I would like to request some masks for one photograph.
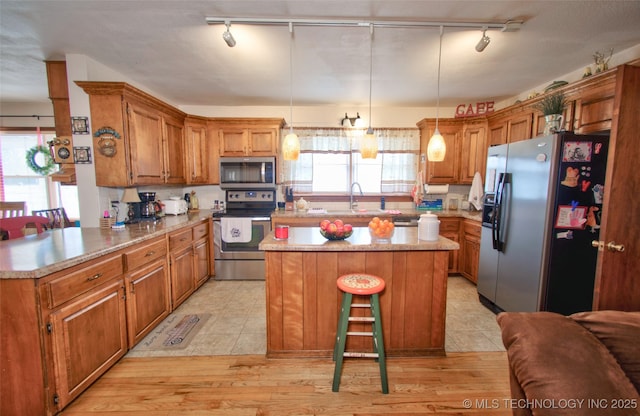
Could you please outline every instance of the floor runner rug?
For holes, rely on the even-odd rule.
[[[202,327],[209,318],[211,314],[172,314],[161,323],[136,346],[136,350],[169,350],[186,348]]]

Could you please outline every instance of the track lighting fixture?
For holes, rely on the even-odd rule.
[[[226,22],[225,20],[226,30],[222,36],[224,40],[227,44],[229,47],[233,47],[236,45],[236,41],[233,36],[230,32],[229,30],[230,26],[230,22],[227,20]]]
[[[487,28],[483,28],[483,34],[481,38],[476,45],[475,48],[477,52],[482,52],[488,46],[490,42],[490,38],[486,34],[486,32]]]

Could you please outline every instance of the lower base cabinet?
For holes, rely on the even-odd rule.
[[[455,217],[451,218],[439,217],[440,223],[439,231],[440,235],[456,242],[460,241],[459,235],[460,223],[460,219]],[[448,274],[457,273],[459,269],[459,250],[453,250],[449,252],[448,263]]]
[[[205,220],[169,233],[169,245],[166,234],[70,267],[40,278],[28,279],[0,279],[0,317],[3,333],[11,335],[0,337],[0,415],[54,415],[61,411],[121,358],[172,311],[171,297],[176,300],[173,309],[209,278],[213,269],[210,242],[211,220]],[[176,249],[169,255],[168,247],[173,240]],[[171,269],[167,262],[172,257]]]
[[[127,352],[127,337],[123,279],[117,279],[100,287],[88,296],[84,296],[52,313],[48,327],[51,335],[56,386],[53,400],[58,409],[62,409],[90,385]]]
[[[481,226],[477,221],[465,220],[463,222],[461,247],[460,254],[461,252],[460,270],[461,274],[473,283],[477,284],[478,267],[480,252],[480,242]]]

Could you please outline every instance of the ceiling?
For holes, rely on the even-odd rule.
[[[12,1],[0,0],[0,100],[10,102],[48,102],[48,92],[44,59],[64,59],[65,54],[83,54],[130,78],[135,85],[177,105],[255,106],[288,106],[292,94],[294,106],[367,105],[369,98],[370,69],[372,106],[415,107],[436,105],[439,28],[375,28],[373,38],[373,63],[370,68],[369,27],[294,27],[291,77],[289,57],[290,38],[288,26],[261,26],[232,24],[231,31],[238,44],[230,49],[223,40],[224,25],[207,26],[205,17],[336,19],[463,22],[522,20],[521,30],[514,32],[488,31],[492,43],[480,54],[474,50],[482,31],[444,28],[440,87],[441,105],[509,98],[593,63],[593,52],[621,51],[640,44],[640,1],[480,1],[431,1],[289,0],[233,1],[84,0]]]

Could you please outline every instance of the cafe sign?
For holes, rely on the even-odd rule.
[[[486,102],[478,102],[474,104],[460,104],[456,107],[455,116],[457,118],[472,117],[486,115],[494,111],[494,101],[488,101]]]

